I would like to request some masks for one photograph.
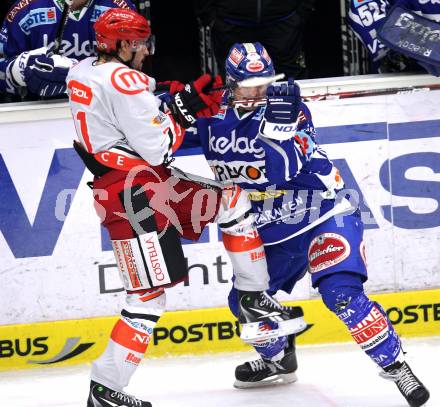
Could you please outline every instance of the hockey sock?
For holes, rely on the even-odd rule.
[[[239,290],[244,291],[263,291],[268,289],[269,276],[268,275],[264,247],[260,237],[256,231],[247,235],[234,235],[223,232],[223,244],[231,260],[235,276],[234,287]]]
[[[325,277],[319,283],[319,291],[326,306],[337,315],[340,320],[347,326],[353,338],[373,361],[382,368],[387,366],[402,358],[402,352],[400,340],[385,312],[381,306],[367,297],[364,292],[361,277],[353,273],[343,273],[339,272]]]
[[[141,361],[153,334],[153,329],[163,312],[165,307],[165,293],[163,289],[157,289],[149,292],[127,294],[126,303],[121,312],[121,317],[116,323],[112,331],[110,339],[104,353],[96,360],[92,363],[92,370],[91,379],[96,382],[100,383],[114,390],[121,391],[124,387],[128,385],[130,379]]]
[[[223,244],[231,260],[235,277],[234,286],[237,290],[246,291],[260,292],[268,289],[269,278],[263,243],[259,235],[255,224],[251,206],[247,193],[235,185],[223,189],[221,203],[219,210],[218,216],[216,220],[223,234]]]
[[[285,354],[284,350],[286,346],[287,342],[287,336],[281,336],[283,337],[273,338],[265,341],[257,342],[252,343],[255,349],[260,355],[264,359],[274,361],[278,361],[282,359]]]

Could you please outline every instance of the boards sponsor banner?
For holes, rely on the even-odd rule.
[[[117,315],[124,296],[111,245],[106,232],[100,225],[92,204],[92,193],[85,183],[92,179],[72,148],[75,131],[70,117],[22,122],[0,122],[0,273],[4,282],[0,288],[0,325],[5,325]],[[440,228],[440,91],[308,102],[318,133],[318,139],[337,166],[347,186],[357,192],[365,228],[365,253],[370,278],[366,286],[369,292],[396,291],[440,287],[440,253],[438,249]],[[230,262],[222,246],[217,225],[208,225],[198,242],[184,241],[184,251],[190,274],[189,281],[167,290],[167,309],[174,311],[226,306],[232,271]],[[199,150],[180,152],[176,164],[187,171],[206,176],[211,172]],[[281,294],[280,300],[313,299],[318,294],[310,286],[309,275],[296,285],[293,295]]]
[[[27,324],[0,327],[0,370],[49,366],[68,365],[89,362],[98,357],[104,350],[113,326],[118,319],[115,317],[96,318]],[[214,308],[188,311],[180,311],[165,313],[159,321],[149,342],[147,353],[148,357],[157,357],[169,355],[198,354],[217,352],[243,351],[251,348],[239,339],[239,324],[227,308]],[[382,304],[398,333],[403,337],[440,335],[440,290],[419,291],[375,295],[371,297]],[[343,323],[318,300],[307,300],[294,303],[303,307],[307,328],[297,339],[298,345],[305,345],[352,341],[351,335]]]

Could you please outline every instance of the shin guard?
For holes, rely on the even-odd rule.
[[[345,273],[341,272],[330,275],[319,282],[319,291],[326,306],[337,315],[340,320],[347,326],[353,338],[373,361],[382,368],[387,366],[402,358],[402,352],[400,339],[395,331],[384,310],[379,304],[369,299],[364,293],[362,281],[360,276],[353,273]]]
[[[259,235],[255,224],[251,206],[246,192],[242,190],[237,186],[233,186],[230,188],[224,188],[222,195],[222,202],[217,221],[223,233],[223,243],[232,263],[235,278],[234,285],[238,290],[247,291],[263,291],[268,289],[269,285],[269,278],[263,243]]]

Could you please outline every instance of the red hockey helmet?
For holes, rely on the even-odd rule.
[[[146,42],[151,36],[151,30],[148,21],[142,16],[133,10],[118,8],[111,8],[101,15],[94,24],[94,28],[96,33],[97,46],[99,51],[107,52],[116,51],[117,49],[117,42],[121,40],[134,41],[142,41]]]

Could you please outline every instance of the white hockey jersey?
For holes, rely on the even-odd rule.
[[[182,135],[182,130],[174,121],[171,116],[159,110],[160,100],[153,95],[156,85],[154,79],[141,72],[131,69],[119,62],[108,62],[101,64],[96,63],[96,57],[90,57],[80,62],[71,69],[66,79],[70,105],[79,141],[88,152],[94,154],[96,159],[106,166],[124,170],[128,170],[135,165],[147,162],[152,166],[162,164],[170,153],[173,145]]]

